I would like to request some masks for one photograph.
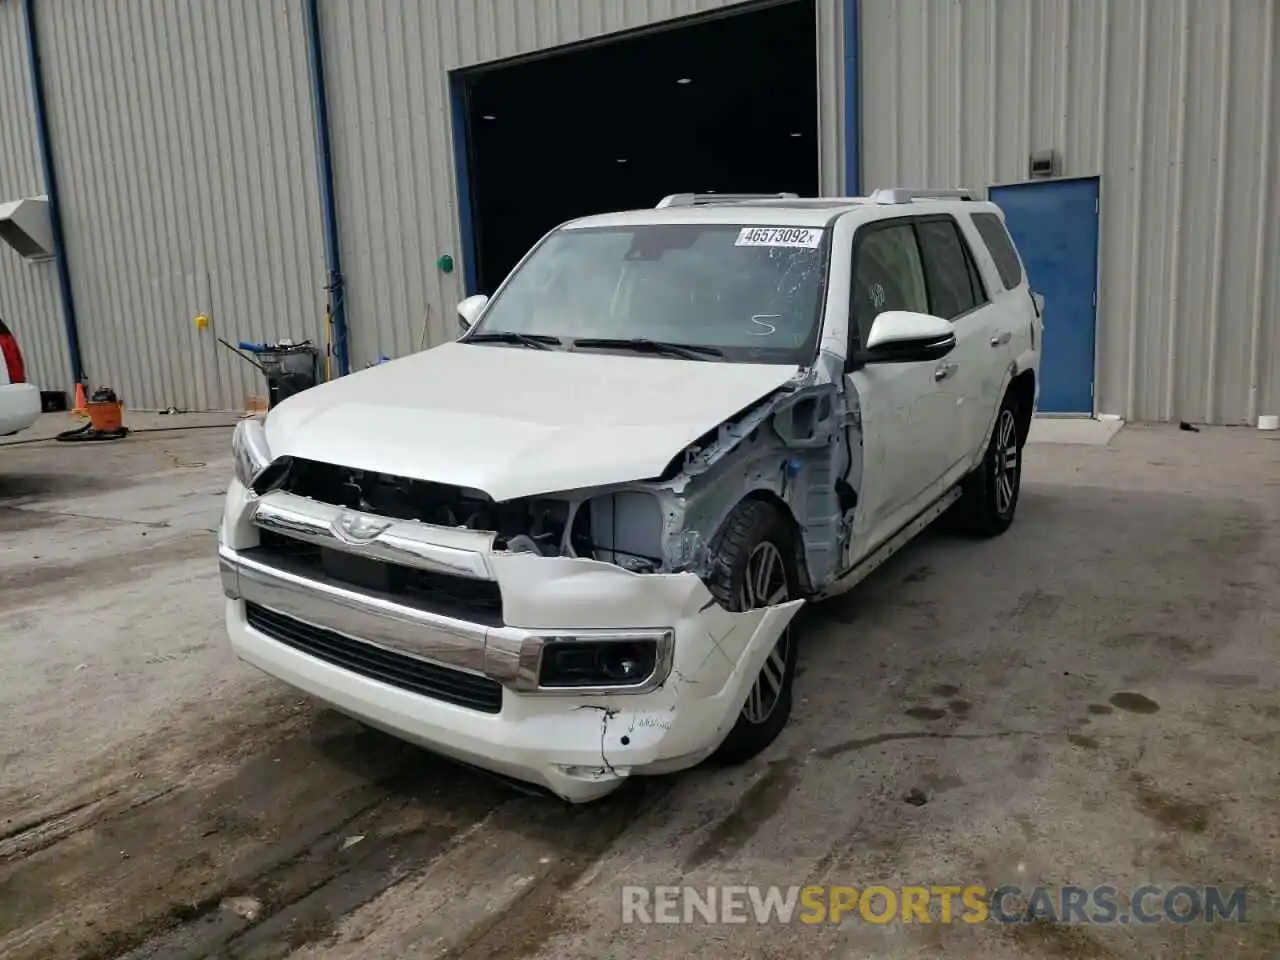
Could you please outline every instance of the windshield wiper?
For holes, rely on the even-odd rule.
[[[481,331],[466,338],[465,342],[469,343],[488,342],[496,342],[517,344],[543,350],[549,349],[553,346],[559,346],[562,342],[559,337],[543,334],[530,334],[507,331]]]
[[[573,341],[574,347],[619,347],[666,356],[673,356],[686,359],[701,360],[711,357],[718,358],[725,356],[719,347],[705,345],[685,344],[641,338],[580,338]]]

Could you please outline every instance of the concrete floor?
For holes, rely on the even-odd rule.
[[[0,952],[5,957],[619,958],[660,956],[925,958],[1273,957],[1280,948],[1274,865],[1280,861],[1280,574],[1280,436],[1208,427],[1199,433],[1128,426],[1103,445],[1035,444],[1028,448],[1020,516],[1007,536],[981,544],[929,532],[848,597],[805,611],[793,723],[765,756],[738,770],[706,769],[634,785],[604,803],[576,809],[514,792],[321,709],[233,660],[222,637],[213,532],[229,467],[227,427],[138,435],[118,444],[31,443],[0,450]],[[622,884],[1036,884],[1249,884],[1248,924],[1128,926],[911,924],[623,926]]]

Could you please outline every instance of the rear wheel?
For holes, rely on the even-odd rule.
[[[1005,397],[997,417],[988,448],[980,465],[964,481],[962,487],[963,495],[958,505],[960,522],[963,529],[977,536],[990,537],[1002,534],[1011,524],[1019,501],[1023,438],[1019,423],[1019,412],[1016,399],[1009,393]]]
[[[761,501],[747,501],[737,507],[712,545],[718,572],[707,586],[724,608],[737,612],[784,603],[799,596],[795,548],[790,521],[775,507]],[[734,726],[714,754],[717,760],[728,763],[741,763],[762,751],[777,737],[789,719],[796,662],[796,644],[789,626],[776,641],[753,683]]]

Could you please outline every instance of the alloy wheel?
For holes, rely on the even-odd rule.
[[[747,610],[785,602],[789,597],[786,568],[778,548],[772,542],[764,541],[757,545],[748,559],[739,598],[740,609]],[[756,724],[764,723],[774,711],[784,691],[790,644],[790,627],[782,634],[769,654],[752,688],[741,713],[748,722]]]
[[[1016,491],[1020,451],[1019,452],[1016,420],[1012,410],[1006,409],[1001,412],[997,429],[997,439],[995,452],[996,508],[1000,516],[1006,516],[1012,509]]]

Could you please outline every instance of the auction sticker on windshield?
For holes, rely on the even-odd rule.
[[[772,226],[764,227],[746,227],[741,230],[735,244],[737,246],[766,246],[808,248],[818,248],[822,234],[821,229]]]

